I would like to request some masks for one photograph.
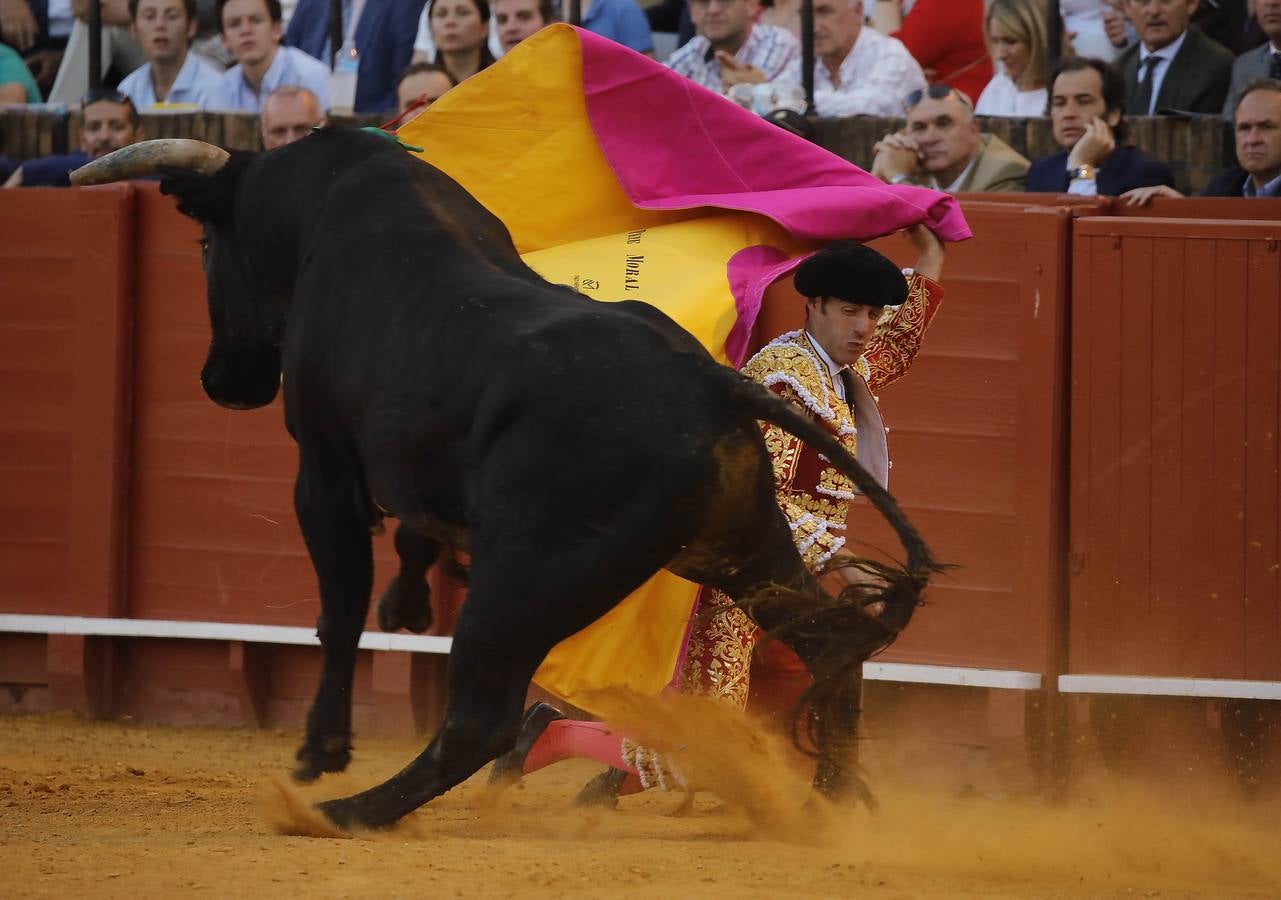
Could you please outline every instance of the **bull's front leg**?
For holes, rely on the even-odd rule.
[[[308,717],[305,740],[297,754],[298,764],[292,775],[297,781],[312,781],[322,773],[343,771],[351,756],[351,696],[358,645],[370,601],[373,570],[371,540],[366,520],[353,500],[359,496],[351,470],[337,461],[303,451],[295,489],[295,505],[298,520],[318,579],[322,607],[316,628],[323,648],[323,666],[319,687]]]

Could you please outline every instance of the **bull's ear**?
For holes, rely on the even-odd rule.
[[[233,152],[226,165],[212,175],[196,173],[190,170],[160,166],[162,176],[161,193],[176,198],[178,211],[199,221],[225,226],[231,222],[236,188],[240,175],[249,161],[255,154]]]

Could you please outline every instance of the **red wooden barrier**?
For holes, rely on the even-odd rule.
[[[121,614],[125,472],[129,422],[126,386],[130,347],[129,262],[133,213],[132,194],[129,188],[116,187],[79,192],[23,191],[0,207],[0,270],[4,272],[2,350],[6,363],[0,467],[0,584],[5,610],[103,616]],[[81,636],[51,636],[45,643],[49,687],[56,705],[101,711],[107,704],[114,670],[110,644]],[[38,657],[35,638],[4,637],[5,648],[19,657]]]
[[[1278,591],[1278,461],[1281,264],[1277,224],[1150,219],[1078,219],[1074,226],[1071,422],[1071,670],[1077,673],[1156,675],[1281,680],[1281,596]]]

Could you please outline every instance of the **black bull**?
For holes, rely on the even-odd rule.
[[[819,758],[815,787],[835,797],[863,790],[850,755],[858,714],[857,667],[905,626],[935,563],[893,500],[832,437],[794,408],[711,358],[689,334],[656,308],[640,302],[600,303],[544,280],[522,262],[505,227],[452,179],[379,136],[332,128],[272,153],[232,155],[192,142],[154,142],[127,148],[78,173],[77,183],[94,183],[159,171],[182,212],[202,223],[212,341],[201,379],[207,395],[222,406],[251,409],[271,402],[283,382],[285,421],[299,448],[295,511],[320,583],[323,671],[294,774],[305,780],[348,765],[352,673],[373,583],[371,531],[384,514],[396,517],[401,569],[378,604],[380,625],[425,628],[430,620],[425,573],[445,545],[465,548],[471,557],[469,591],[454,633],[445,721],[426,749],[391,780],[357,795],[319,805],[338,826],[385,826],[462,781],[513,746],[530,677],[553,646],[601,617],[661,568],[722,590],[744,604],[761,626],[791,645],[815,675],[809,722]],[[880,584],[828,598],[803,564],[775,498],[771,467],[757,420],[775,422],[826,454],[890,520],[908,551],[906,570],[883,568]],[[879,619],[863,611],[873,599],[887,602]]]

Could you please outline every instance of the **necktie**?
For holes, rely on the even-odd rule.
[[[1281,80],[1281,52],[1272,51],[1270,55],[1269,78]]]
[[[346,28],[350,13],[350,0],[328,0],[327,40],[324,56],[325,60],[333,67],[336,53],[341,49],[345,42]]]
[[[1155,68],[1161,61],[1161,57],[1150,55],[1142,64],[1143,70],[1140,74],[1139,89],[1131,108],[1131,113],[1139,115],[1150,115],[1153,104],[1153,79]]]
[[[853,412],[854,409],[854,390],[853,375],[848,367],[839,370],[839,376],[843,386],[846,403]]]

